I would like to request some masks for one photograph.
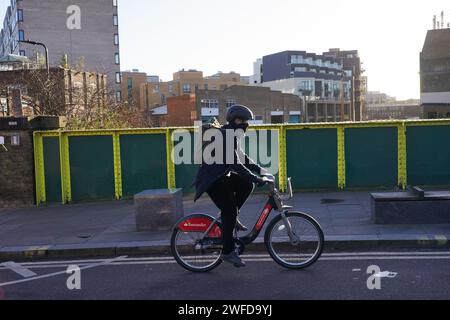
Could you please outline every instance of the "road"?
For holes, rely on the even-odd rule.
[[[251,254],[244,257],[249,265],[243,269],[237,269],[228,265],[222,265],[214,271],[207,274],[191,274],[180,267],[169,257],[122,257],[117,260],[98,259],[63,261],[38,261],[23,263],[0,261],[0,299],[12,300],[47,299],[136,299],[178,300],[191,299],[197,300],[210,299],[252,300],[279,299],[297,300],[321,299],[450,299],[450,252],[369,252],[365,253],[336,253],[324,254],[321,260],[307,270],[299,271],[286,270],[272,262],[266,254]],[[67,282],[76,287],[78,283],[65,272],[70,265],[76,265],[81,268],[80,289],[68,290]],[[372,290],[368,290],[368,279],[373,273],[378,275],[370,279],[369,284],[382,286]],[[367,273],[369,266],[379,266],[379,271],[369,270],[372,274]]]

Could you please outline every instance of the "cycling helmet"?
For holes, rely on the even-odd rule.
[[[235,119],[240,119],[244,121],[254,120],[254,115],[252,111],[247,107],[242,105],[232,105],[228,110],[226,119],[228,123],[233,123]]]

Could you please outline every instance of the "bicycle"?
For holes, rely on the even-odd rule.
[[[274,261],[285,268],[292,269],[304,269],[315,263],[321,256],[324,244],[324,235],[321,227],[317,221],[308,214],[292,211],[293,207],[284,205],[284,202],[293,198],[291,178],[288,178],[288,194],[281,194],[275,187],[274,179],[270,181],[269,186],[268,200],[262,212],[255,225],[249,234],[243,237],[236,237],[237,233],[235,230],[235,242],[237,254],[242,255],[245,251],[245,247],[256,240],[268,219],[271,212],[276,209],[279,213],[269,224],[266,230],[264,240],[267,250]],[[171,251],[178,264],[192,272],[208,272],[218,267],[222,262],[222,229],[220,217],[216,218],[205,214],[193,214],[180,219],[174,226],[171,239]]]

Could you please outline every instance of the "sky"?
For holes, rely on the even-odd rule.
[[[446,0],[379,0],[375,1],[349,0],[225,0],[119,0],[119,13],[121,48],[121,70],[136,69],[154,75],[159,75],[163,81],[171,81],[173,73],[183,68],[200,70],[209,76],[219,71],[226,72],[233,71],[250,76],[253,72],[253,62],[264,55],[287,50],[297,50],[320,53],[332,48],[340,48],[344,50],[358,50],[367,76],[370,91],[382,91],[399,99],[420,98],[419,57],[427,31],[432,28],[433,15],[446,11],[446,21],[450,23],[450,2]],[[0,11],[2,18],[10,0],[0,0]]]

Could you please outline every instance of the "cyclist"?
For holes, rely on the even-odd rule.
[[[245,203],[254,189],[254,183],[260,187],[271,181],[274,177],[250,159],[242,150],[240,144],[240,138],[247,130],[249,126],[248,121],[255,119],[253,113],[248,107],[241,105],[234,105],[228,109],[226,118],[228,123],[221,127],[215,128],[221,131],[224,143],[223,154],[223,160],[221,163],[207,164],[203,161],[194,183],[196,190],[195,202],[199,198],[206,192],[217,207],[221,210],[223,247],[222,256],[223,261],[233,264],[236,267],[244,267],[245,263],[241,259],[235,250],[234,237],[233,238],[235,228],[239,231],[246,231],[247,229],[238,219],[239,211]],[[233,144],[234,159],[233,163],[227,163],[227,146],[229,142]],[[233,135],[227,135],[227,130],[233,130]],[[232,137],[234,141],[226,141]]]

